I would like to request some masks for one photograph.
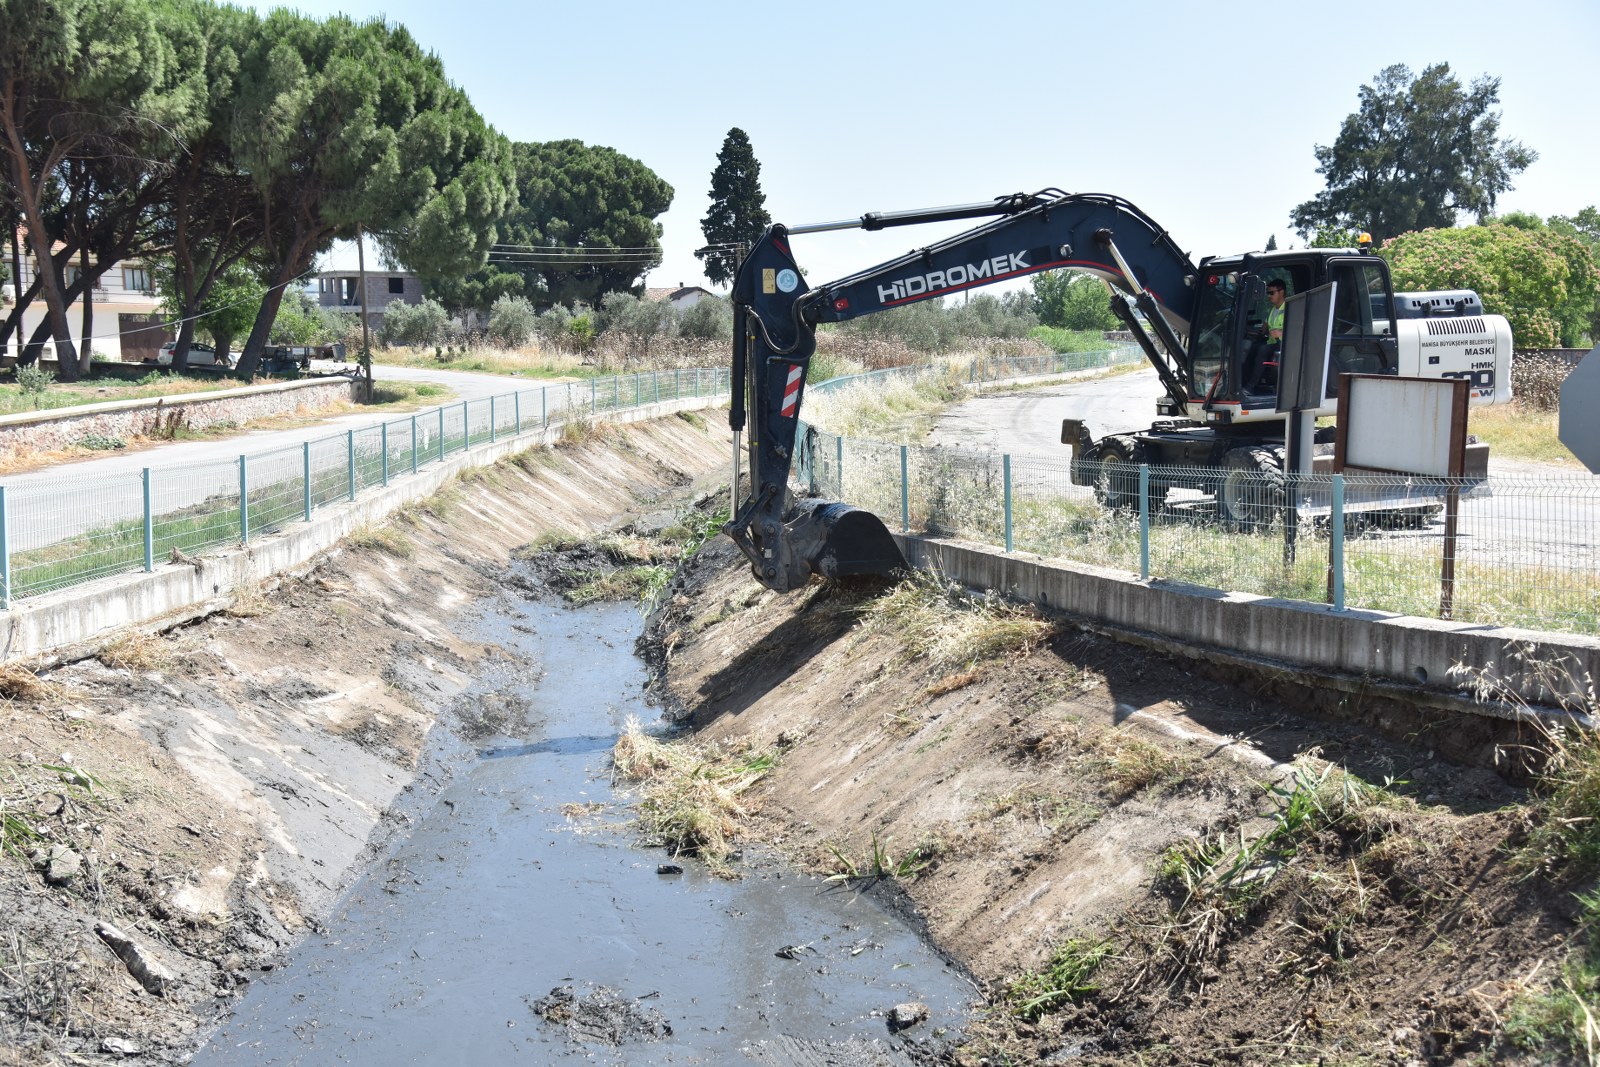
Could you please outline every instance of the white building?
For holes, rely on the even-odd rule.
[[[91,353],[101,359],[134,362],[154,360],[162,344],[175,336],[173,331],[160,328],[165,319],[161,313],[147,265],[131,260],[118,263],[100,277],[92,291]],[[22,314],[21,330],[14,331],[0,355],[18,358],[28,339],[47,317],[46,305],[41,292],[29,304]],[[8,315],[19,291],[25,293],[34,280],[37,267],[34,258],[25,252],[21,260],[21,277],[5,284],[4,314]],[[70,335],[77,350],[82,351],[83,304],[80,299],[69,306],[67,314]],[[65,269],[68,285],[77,277],[79,267],[75,264]],[[44,359],[53,359],[55,354],[52,340],[45,341]],[[22,249],[28,249],[26,235],[21,234]]]

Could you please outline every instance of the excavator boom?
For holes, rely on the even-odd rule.
[[[750,488],[724,529],[746,555],[758,580],[779,592],[801,587],[816,573],[825,577],[890,572],[905,565],[892,537],[875,516],[834,502],[794,504],[788,485],[816,327],[1047,270],[1068,267],[1098,275],[1131,298],[1165,351],[1146,338],[1142,341],[1174,404],[1181,408],[1193,395],[1179,335],[1188,331],[1195,268],[1162,228],[1125,200],[1102,194],[1070,194],[1048,190],[1034,194],[1014,194],[985,203],[861,216],[860,220],[795,227],[771,226],[741,264],[734,285],[735,316],[731,426],[736,436],[746,429],[748,401]],[[873,229],[985,216],[1001,216],[970,230],[843,279],[813,288],[807,288],[790,249],[790,234],[849,228]],[[1141,325],[1129,311],[1130,325]]]

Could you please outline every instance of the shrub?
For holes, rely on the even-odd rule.
[[[524,297],[505,295],[496,300],[490,311],[488,326],[488,336],[496,344],[506,348],[519,348],[526,345],[535,332],[537,316],[531,303]]]
[[[710,340],[731,341],[733,326],[733,311],[731,301],[721,297],[707,297],[682,311],[679,316],[678,329],[681,336],[698,340]]]
[[[405,346],[435,345],[447,339],[450,323],[448,314],[442,305],[430,298],[425,298],[417,305],[408,305],[401,301],[393,301],[386,310],[381,333],[382,344]]]
[[[36,409],[43,395],[55,378],[54,373],[35,365],[19,366],[16,372],[16,380],[24,396],[30,399]]]

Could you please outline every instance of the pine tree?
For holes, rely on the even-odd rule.
[[[755,157],[748,136],[740,128],[732,128],[727,134],[711,177],[711,206],[701,225],[708,246],[695,254],[703,260],[707,277],[715,284],[729,284],[735,275],[739,255],[750,248],[770,224],[771,218],[764,206],[765,197],[759,186],[760,165]]]
[[[1270,235],[1268,240],[1264,247],[1264,251],[1272,251],[1277,250],[1278,246],[1276,240],[1275,232]]]

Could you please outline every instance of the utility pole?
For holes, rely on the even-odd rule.
[[[362,225],[358,223],[357,228],[359,282],[361,303],[362,343],[361,361],[365,376],[366,392],[366,401],[371,404],[374,394],[372,362],[371,358],[368,314],[367,281],[364,259],[364,238]]]

